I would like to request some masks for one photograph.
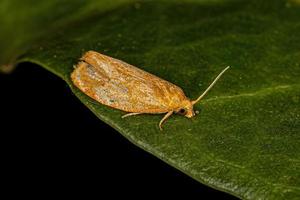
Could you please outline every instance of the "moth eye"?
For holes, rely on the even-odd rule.
[[[187,111],[183,108],[182,107],[179,111],[180,114],[185,114],[186,112]]]

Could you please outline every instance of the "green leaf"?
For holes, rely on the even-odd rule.
[[[76,95],[97,117],[110,125],[135,144],[197,180],[203,183],[245,199],[300,199],[300,32],[300,4],[298,0],[216,0],[212,1],[204,0],[178,0],[136,1],[130,0],[106,1],[87,0],[59,1],[33,1],[1,0],[0,5],[0,22],[2,26],[0,34],[1,46],[0,62],[3,70],[23,61],[37,63],[65,80]],[[166,122],[163,132],[159,131],[158,124],[163,115],[143,115],[122,119],[123,112],[102,105],[92,100],[72,85],[70,74],[81,55],[87,50],[94,50],[125,61],[180,86],[191,99],[196,98],[222,69],[228,65],[232,66],[203,101],[194,108],[202,111],[191,120],[180,116],[173,116]]]

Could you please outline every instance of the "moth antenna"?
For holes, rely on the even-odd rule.
[[[216,83],[221,76],[231,67],[229,66],[225,68],[214,80],[209,86],[196,100],[192,101],[192,103],[193,105],[200,101],[207,93]]]

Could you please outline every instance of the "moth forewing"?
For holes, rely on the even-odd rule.
[[[87,95],[100,103],[129,113],[123,117],[141,114],[157,114],[166,113],[166,114],[159,124],[161,130],[163,122],[175,112],[179,113],[180,109],[185,109],[185,116],[190,118],[194,116],[193,105],[201,99],[200,97],[195,101],[190,101],[185,95],[181,88],[169,82],[149,73],[122,61],[101,54],[94,51],[87,51],[82,57],[72,73],[71,78],[75,86],[76,86]],[[225,71],[225,69],[215,80],[212,85]]]

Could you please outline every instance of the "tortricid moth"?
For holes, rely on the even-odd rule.
[[[120,60],[104,55],[94,51],[87,51],[82,57],[72,73],[71,78],[74,84],[84,93],[98,102],[107,106],[127,112],[122,118],[140,114],[166,114],[159,123],[160,130],[162,130],[162,125],[174,112],[189,118],[195,117],[193,106],[202,99],[229,67],[227,67],[220,73],[203,93],[195,100],[191,100],[186,96],[181,88],[169,82]]]

